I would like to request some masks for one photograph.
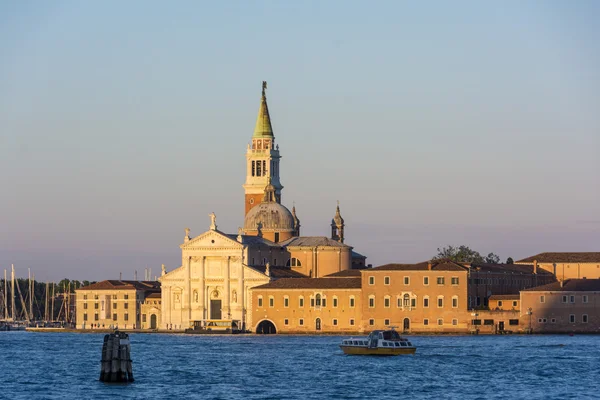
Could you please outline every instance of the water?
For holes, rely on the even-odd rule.
[[[600,335],[504,336],[414,336],[410,339],[419,348],[414,356],[383,357],[345,356],[338,347],[341,337],[331,336],[209,336],[146,334],[130,334],[135,383],[127,385],[104,384],[98,381],[103,334],[9,332],[0,332],[0,399],[162,399],[166,398],[253,399],[406,399],[422,398],[443,399],[582,399],[600,398]]]

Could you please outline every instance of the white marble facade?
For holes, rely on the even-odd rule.
[[[247,327],[252,327],[252,319],[249,289],[270,282],[269,276],[247,266],[248,255],[252,252],[251,244],[245,243],[256,239],[241,235],[228,235],[216,230],[214,215],[211,215],[212,222],[210,230],[194,238],[190,238],[187,228],[184,243],[180,246],[182,253],[182,266],[169,272],[164,271],[160,279],[162,290],[162,306],[161,329],[185,329],[191,326],[194,321],[210,319],[239,320]]]

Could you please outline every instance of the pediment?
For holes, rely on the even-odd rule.
[[[232,239],[223,233],[217,230],[209,230],[181,245],[180,248],[182,249],[199,248],[225,248],[240,249],[244,246],[235,240]]]
[[[181,266],[169,272],[162,276],[158,279],[161,283],[163,285],[167,282],[171,280],[180,280],[185,278],[185,273],[184,268],[185,267]]]

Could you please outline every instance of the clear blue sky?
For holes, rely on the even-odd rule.
[[[219,229],[234,233],[243,223],[243,190],[246,144],[253,133],[262,79],[269,82],[268,99],[276,137],[282,154],[283,203],[290,207],[295,200],[304,235],[328,235],[337,199],[346,222],[347,242],[374,264],[421,261],[434,255],[438,246],[466,244],[481,252],[521,258],[545,251],[600,251],[600,3],[592,1],[425,2],[275,1],[200,2],[116,1],[4,1],[0,3],[0,274],[13,263],[22,277],[30,266],[38,279],[101,279],[132,278],[135,269],[140,279],[148,266],[157,275],[163,262],[169,270],[179,265],[185,226],[196,236],[209,227],[208,213],[215,211]]]

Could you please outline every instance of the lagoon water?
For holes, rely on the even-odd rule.
[[[338,346],[341,336],[257,336],[253,335],[209,336],[150,334],[130,334],[135,383],[127,385],[104,384],[98,381],[103,334],[0,332],[0,399],[181,399],[185,398],[222,399],[490,399],[600,399],[600,335],[471,336],[412,336],[411,340],[419,348],[414,356],[383,357],[345,356]]]

